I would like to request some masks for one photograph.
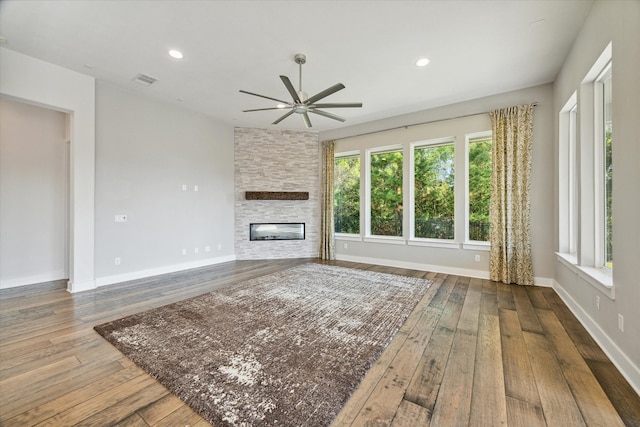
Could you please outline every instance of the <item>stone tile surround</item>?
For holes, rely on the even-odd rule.
[[[235,250],[237,259],[265,259],[317,257],[319,252],[320,200],[320,145],[317,133],[305,131],[277,130],[237,127],[235,131]],[[249,223],[271,223],[305,222],[305,240],[274,241],[249,241]],[[284,191],[309,192],[309,200],[246,200],[245,191]]]

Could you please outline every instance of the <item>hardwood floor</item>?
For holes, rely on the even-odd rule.
[[[623,426],[640,426],[640,399],[552,289],[514,286],[473,278],[345,262],[332,262],[338,265],[432,279],[432,286],[334,421],[332,426]],[[0,426],[181,426],[200,427],[210,425],[93,331],[94,325],[207,292],[254,277],[314,260],[272,260],[268,261],[239,261],[105,287],[78,294],[69,294],[61,282],[0,290]]]

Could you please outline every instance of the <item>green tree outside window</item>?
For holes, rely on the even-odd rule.
[[[359,156],[351,156],[349,157],[339,157],[335,158],[334,171],[334,225],[336,233],[360,234],[360,160]]]
[[[420,147],[414,148],[414,236],[421,238],[454,239],[454,144]]]
[[[403,151],[384,152],[372,153],[370,158],[371,208],[371,234],[385,236],[402,236],[403,200]]]
[[[491,183],[492,161],[491,147],[492,143],[491,139],[478,139],[470,141],[468,145],[469,175],[468,189],[469,203],[469,240],[484,241],[489,241],[490,224],[489,219],[489,213],[491,193]]]

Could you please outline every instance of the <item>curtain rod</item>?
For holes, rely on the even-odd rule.
[[[337,138],[337,140],[349,138],[353,138],[372,134],[386,132],[401,129],[407,129],[410,127],[417,126],[439,122],[453,120],[491,113],[488,111],[484,112],[462,115],[443,119],[439,119],[423,122],[405,125],[390,128],[374,131],[366,132],[358,134],[348,136],[341,138]],[[538,105],[538,102],[534,102],[530,104],[534,107]]]

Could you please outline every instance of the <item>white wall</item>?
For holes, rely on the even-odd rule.
[[[157,101],[117,86],[99,81],[97,85],[96,126],[96,274],[98,286],[183,269],[227,261],[234,259],[234,244],[233,225],[234,215],[233,128],[217,123],[209,117]],[[125,213],[128,218],[127,223],[115,223],[114,216]],[[120,258],[120,265],[115,265],[115,258]]]
[[[578,90],[578,98],[589,95],[580,85],[587,73],[608,44],[612,41],[613,129],[613,237],[614,259],[613,277],[614,299],[610,298],[610,294],[591,284],[573,268],[557,259],[556,264],[555,286],[559,293],[640,394],[640,277],[640,189],[640,141],[640,77],[640,1],[596,1],[554,85],[555,151],[558,159],[558,113],[574,91]],[[618,313],[624,317],[624,333],[617,328]],[[554,244],[558,244],[558,223],[556,219]],[[600,296],[600,309],[595,304],[596,296]],[[554,174],[558,182],[558,165]],[[556,205],[555,210],[557,218],[558,209]]]
[[[0,97],[0,237],[0,288],[10,287],[68,278],[67,238],[68,176],[69,172],[68,155],[67,115],[64,113]]]
[[[68,289],[73,292],[95,287],[94,276],[94,213],[95,83],[94,78],[0,47],[0,93],[21,100],[69,113],[71,118],[70,123],[70,206],[69,210],[70,224],[70,243],[69,278]]]
[[[537,102],[534,112],[531,205],[532,250],[534,275],[537,284],[550,285],[554,274],[554,260],[552,235],[553,223],[553,177],[551,170],[553,163],[553,147],[552,84],[521,90],[363,124],[320,133],[320,140],[336,139],[336,153],[395,144],[403,144],[442,137],[457,137],[456,152],[464,142],[465,133],[492,130],[488,112],[494,109]],[[348,241],[336,239],[336,252],[339,259],[376,263],[487,278],[488,274],[488,252],[475,249],[428,247],[379,243],[361,239]],[[459,185],[456,189],[456,218],[464,218],[464,193]],[[456,180],[463,179],[461,171],[464,166],[458,162],[464,157],[457,156]],[[456,226],[457,236],[463,235],[463,223],[461,219]],[[480,262],[475,262],[475,255],[480,255]],[[476,116],[450,120],[455,118],[468,115]],[[396,129],[391,131],[381,132],[385,129]]]

